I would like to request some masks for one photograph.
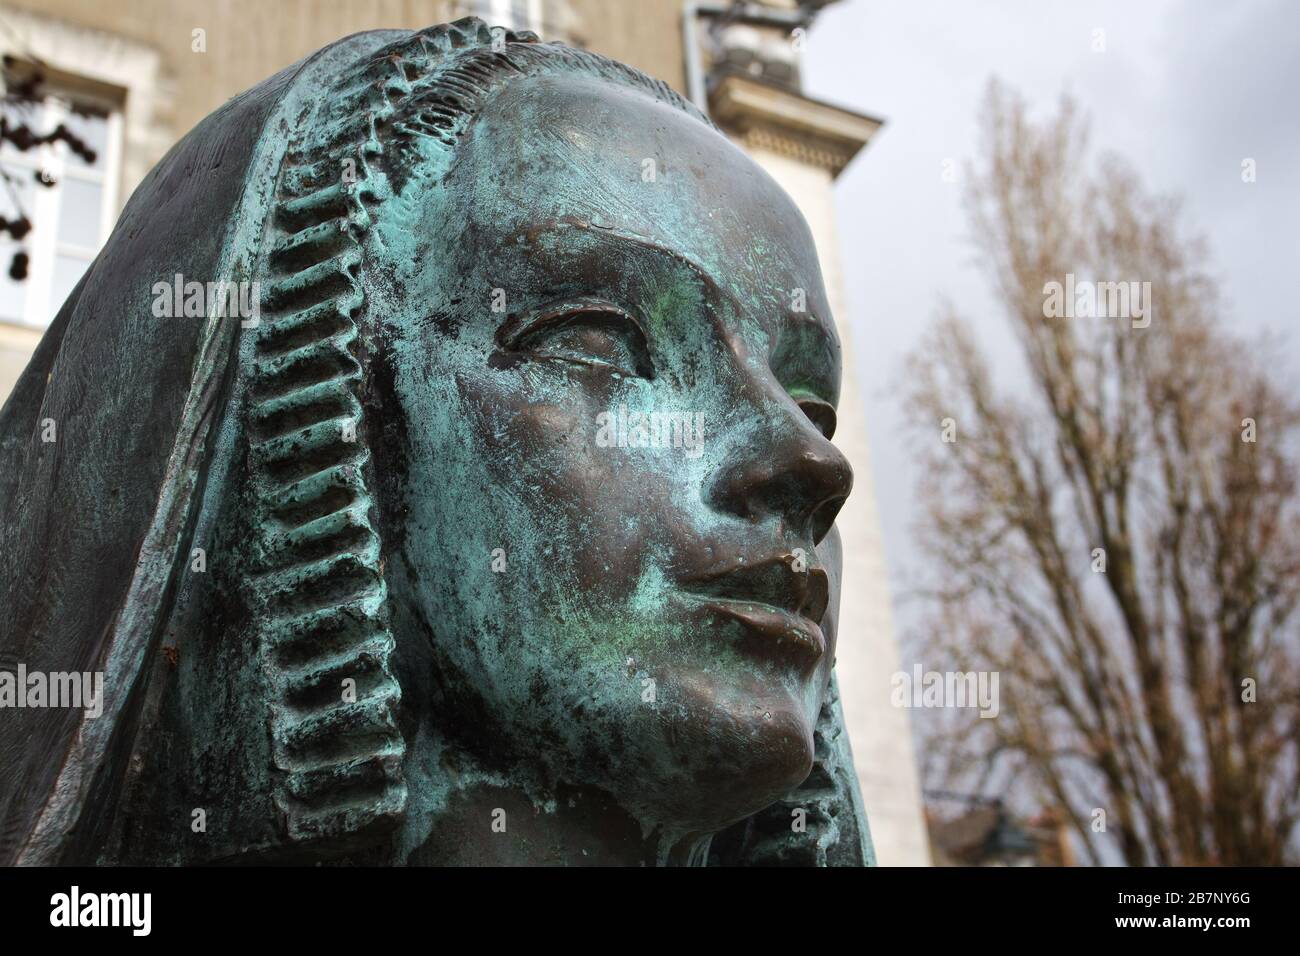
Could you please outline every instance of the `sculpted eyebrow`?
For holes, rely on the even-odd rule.
[[[517,231],[514,235],[533,240],[543,232],[562,233],[568,229],[575,229],[592,235],[606,238],[669,258],[686,267],[702,282],[711,294],[727,300],[738,309],[740,304],[731,293],[722,287],[705,267],[683,252],[663,245],[648,237],[622,230],[597,225],[577,217],[565,217],[528,226]]]

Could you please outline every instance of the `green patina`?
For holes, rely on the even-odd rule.
[[[219,273],[262,283],[261,325],[238,332],[212,322],[190,396],[223,396],[190,415],[201,428],[190,484],[167,484],[154,500],[177,501],[169,596],[129,609],[167,637],[130,651],[136,719],[99,757],[121,790],[101,801],[95,839],[56,845],[55,856],[122,862],[264,860],[407,863],[871,863],[868,836],[831,675],[840,560],[831,524],[851,478],[807,402],[835,403],[840,357],[810,234],[779,187],[669,87],[605,58],[467,20],[414,33],[351,38],[291,76],[251,163]],[[598,443],[600,414],[699,414],[702,447]],[[217,841],[166,832],[175,814],[206,805],[225,828]],[[221,558],[206,578],[175,570],[196,541]],[[791,311],[789,289],[807,290],[809,314]],[[158,646],[178,648],[179,667],[164,665]],[[81,820],[86,805],[71,800],[58,812]],[[808,812],[807,829],[791,828],[794,810]],[[643,159],[656,159],[655,179],[642,178]]]

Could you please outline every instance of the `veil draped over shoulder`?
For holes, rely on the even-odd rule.
[[[256,86],[210,115],[175,146],[136,189],[105,246],[57,315],[0,414],[0,577],[7,600],[0,622],[0,669],[30,673],[104,672],[103,714],[94,718],[75,708],[13,708],[0,721],[0,862],[58,863],[123,773],[122,760],[109,759],[129,748],[149,660],[157,649],[180,570],[186,565],[215,437],[224,417],[239,344],[240,322],[227,318],[155,317],[153,286],[178,276],[203,281],[250,281],[288,134],[326,76],[404,34],[380,30],[343,39]]]

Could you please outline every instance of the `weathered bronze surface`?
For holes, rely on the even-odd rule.
[[[0,671],[104,673],[102,709],[26,706],[0,709],[0,861],[205,864],[209,862],[870,864],[872,855],[832,681],[840,560],[832,522],[851,487],[850,466],[830,442],[842,360],[812,240],[799,211],[767,175],[667,86],[605,58],[465,20],[415,33],[380,31],[343,39],[225,105],[181,141],[136,191],[106,248],[60,312],[0,417]],[[230,316],[219,293],[187,309],[193,283],[256,283],[258,314]]]

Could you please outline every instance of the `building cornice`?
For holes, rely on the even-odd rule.
[[[827,170],[834,176],[840,173],[883,124],[882,120],[808,97],[791,90],[737,73],[725,73],[714,78],[709,95],[710,116],[725,130],[749,147],[763,148]]]

